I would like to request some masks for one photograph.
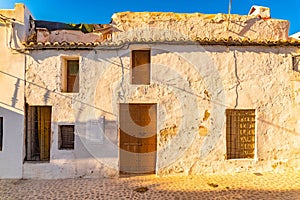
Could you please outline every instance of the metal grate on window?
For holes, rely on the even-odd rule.
[[[74,125],[60,125],[59,128],[59,137],[60,135],[59,142],[59,149],[74,149]]]
[[[3,117],[0,117],[0,151],[2,151],[3,141]]]
[[[226,109],[226,137],[227,155],[227,159],[250,158],[254,158],[255,138],[255,110],[252,109],[248,110]]]

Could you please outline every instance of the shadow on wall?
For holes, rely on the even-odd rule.
[[[109,114],[114,115],[114,114],[99,108],[95,106],[79,100],[73,98],[60,92],[54,91],[52,91],[45,87],[39,85],[32,82],[26,81],[27,85],[32,85],[34,86],[45,90],[45,93],[43,94],[45,106],[48,102],[49,98],[51,98],[51,94],[55,94],[65,98],[68,99],[72,99],[70,100],[75,101],[83,105],[83,106],[87,106],[92,108]],[[21,81],[25,82],[25,80],[8,73],[3,71],[0,71],[0,73],[14,78],[17,80],[15,85],[16,85],[14,93],[17,94],[20,82]],[[8,105],[13,107],[16,103],[17,101],[15,94],[12,98],[12,105]],[[2,102],[0,102],[0,103],[4,103]],[[20,111],[22,111],[21,109]]]
[[[251,27],[258,21],[262,19],[257,18],[253,18],[248,20],[244,23],[246,24],[240,32],[238,33],[231,30],[227,30],[234,33],[235,33],[240,36],[242,37],[246,37],[244,35],[249,31],[256,32],[256,31],[251,29]],[[232,22],[236,24],[238,23],[234,22]],[[243,25],[239,24],[237,24],[241,26]]]
[[[21,81],[18,77],[17,80],[15,84],[15,86],[14,93],[12,98],[12,102],[11,106],[15,108],[18,101],[18,98],[17,98],[20,85],[20,81]]]
[[[106,158],[118,158],[118,126],[116,121],[112,121],[108,120],[105,121],[105,125],[102,125],[99,117],[99,120],[92,120],[85,122],[75,122],[75,135],[74,140],[75,145],[72,151],[75,155],[76,159],[82,159],[93,158],[97,159]],[[65,124],[61,122],[57,123],[55,121],[52,125],[52,130],[56,130],[58,126],[63,124]],[[61,150],[55,149],[58,150],[58,156],[60,151],[63,154],[68,151]],[[55,144],[51,144],[52,148],[58,146]],[[59,142],[56,140],[52,140],[52,142]],[[56,132],[60,135],[59,131]]]
[[[25,33],[25,27],[23,23],[18,22],[14,19],[10,18],[7,18],[7,22],[6,19],[0,21],[0,27],[5,27],[5,36],[8,40],[6,44],[7,45],[8,45],[10,49],[15,50],[21,50],[20,42],[26,41],[25,40],[25,36],[24,31]]]
[[[2,150],[0,153],[0,178],[22,178],[22,162],[24,154],[23,155],[24,150],[23,146],[24,140],[23,136],[24,126],[24,120],[23,111],[19,110],[1,102],[0,103],[0,116],[3,117],[3,125],[2,146]]]

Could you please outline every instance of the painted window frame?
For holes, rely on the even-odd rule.
[[[79,93],[80,87],[80,57],[78,56],[61,56],[61,92],[66,93]],[[75,75],[69,75],[70,72],[69,67],[71,67],[70,62],[74,62],[76,60],[78,69],[77,70],[77,74]],[[72,76],[73,82],[73,87],[70,88],[69,84],[69,80]],[[75,88],[74,90],[74,86],[75,84]]]

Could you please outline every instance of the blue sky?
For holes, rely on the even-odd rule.
[[[87,0],[83,1],[65,0],[52,0],[48,1],[42,0],[0,0],[0,9],[14,8],[14,3],[24,3],[32,13],[35,19],[62,22],[71,23],[109,23],[112,13],[124,11],[150,11],[169,12],[190,13],[197,12],[209,14],[216,13],[228,13],[228,8],[229,0],[141,0],[130,0],[124,1],[112,0]],[[232,0],[232,6],[231,13],[246,15],[250,9],[252,5],[259,5],[269,7],[271,10],[271,18],[286,19],[290,21],[290,34],[300,31],[300,0],[286,0],[282,1],[278,0]]]

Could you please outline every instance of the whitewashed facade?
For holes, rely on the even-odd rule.
[[[10,10],[0,10],[0,84],[0,114],[1,128],[0,126],[1,137],[0,141],[1,145],[0,158],[0,178],[22,178],[22,165],[24,157],[23,145],[24,133],[24,96],[25,60],[24,49],[20,42],[26,41],[29,34],[28,30],[30,13],[23,4],[16,4],[14,9]]]
[[[0,177],[49,178],[94,177],[116,177],[122,172],[133,174],[138,173],[154,173],[158,175],[181,174],[228,173],[241,171],[260,172],[275,170],[280,171],[289,169],[298,170],[300,166],[300,141],[299,100],[300,76],[297,65],[300,42],[288,38],[289,23],[284,20],[264,20],[252,16],[157,13],[128,13],[113,14],[112,23],[95,32],[84,34],[79,31],[54,30],[50,31],[41,27],[32,27],[30,39],[23,43],[26,54],[17,53],[24,60],[17,65],[23,66],[23,90],[20,94],[25,99],[20,106],[20,120],[10,131],[7,124],[8,116],[4,115],[4,147],[8,148],[12,144],[18,152],[10,165],[19,168],[19,173],[6,176],[0,173]],[[63,128],[74,128],[74,144],[64,145]],[[246,110],[251,115],[242,117],[235,123],[228,113],[233,113],[237,110]],[[79,64],[75,82],[70,81],[69,61]],[[6,163],[10,154],[4,151],[0,153],[0,163]],[[229,135],[230,130],[237,134],[246,134],[246,139],[235,139]],[[133,69],[140,61],[147,66],[136,73]],[[229,151],[244,151],[243,155],[230,155]],[[8,134],[14,137],[14,145],[6,139]],[[145,56],[146,61],[135,58],[135,54]],[[148,113],[140,114],[144,111],[142,106],[148,107]],[[72,92],[67,88],[70,83],[74,84]],[[229,141],[241,145],[233,148]],[[48,138],[40,140],[41,135]]]

